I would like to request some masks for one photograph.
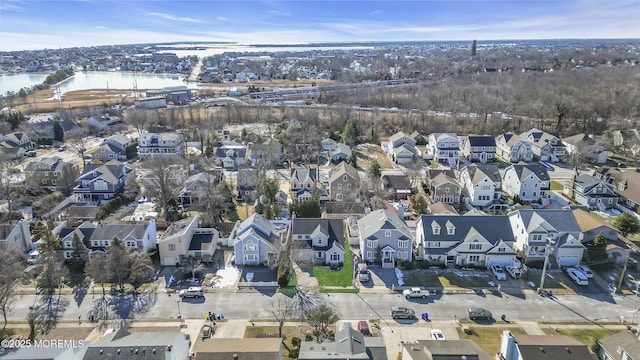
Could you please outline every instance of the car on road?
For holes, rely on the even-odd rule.
[[[513,278],[516,279],[521,278],[522,274],[521,270],[519,268],[512,266],[508,266],[505,268],[507,273]]]
[[[428,290],[424,290],[416,287],[414,287],[410,289],[406,289],[403,291],[403,295],[406,299],[415,298],[420,298],[425,299],[429,296],[429,292]]]
[[[506,280],[506,274],[503,267],[500,265],[499,265],[493,264],[495,265],[491,265],[491,271],[498,281],[499,280]]]
[[[573,281],[578,285],[583,286],[587,286],[588,284],[588,279],[586,275],[579,270],[573,267],[571,267],[566,269],[565,268],[565,272],[569,278]]]
[[[468,315],[470,320],[478,320],[480,319],[489,320],[493,318],[492,313],[488,310],[481,308],[469,308],[468,311]]]
[[[186,289],[180,290],[179,295],[182,298],[199,298],[204,296],[203,289],[203,288],[198,286],[194,286]]]
[[[583,273],[588,278],[593,278],[594,274],[593,273],[589,267],[585,265],[576,265],[574,267]]]
[[[441,330],[437,329],[432,329],[430,333],[431,333],[431,338],[434,340],[445,340],[445,337]]]
[[[411,319],[415,318],[415,311],[412,309],[405,307],[395,306],[397,307],[392,307],[390,312],[393,319],[400,319],[398,318],[407,319]]]

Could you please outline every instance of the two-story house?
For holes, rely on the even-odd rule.
[[[185,263],[189,257],[200,260],[204,262],[210,262],[217,249],[220,238],[218,230],[214,228],[201,228],[199,225],[199,217],[195,216],[173,222],[162,235],[158,241],[158,249],[161,266],[174,266]]]
[[[198,208],[202,209],[206,207],[206,200],[211,198],[216,190],[216,188],[224,179],[224,174],[223,170],[213,169],[206,172],[195,174],[186,179],[183,187],[178,195],[179,202],[184,209],[189,208]]]
[[[386,196],[391,199],[396,200],[404,200],[408,199],[412,192],[411,183],[407,175],[391,174],[383,174],[381,177],[381,182],[382,190],[386,191]]]
[[[418,151],[415,146],[416,142],[410,135],[403,132],[398,132],[390,137],[387,146],[388,155],[391,160],[399,164],[407,163],[412,161],[415,157],[420,155]]]
[[[360,189],[359,185],[361,180],[357,170],[352,166],[346,162],[342,162],[332,169],[329,174],[329,193],[330,201],[347,202],[360,202]]]
[[[246,163],[247,155],[247,147],[244,145],[223,145],[215,148],[214,156],[216,165],[224,168],[228,170],[235,170]]]
[[[496,155],[512,163],[517,163],[521,161],[528,162],[533,161],[534,155],[531,142],[526,139],[512,133],[509,132],[501,134],[496,137]]]
[[[149,252],[156,249],[157,234],[155,220],[133,224],[109,224],[85,222],[76,227],[66,227],[61,229],[59,236],[61,240],[64,259],[70,259],[72,255],[74,243],[74,237],[76,236],[93,252],[104,252],[111,244],[114,238],[118,238],[127,249],[138,249],[145,252]]]
[[[433,159],[436,163],[448,166],[452,168],[457,168],[459,159],[460,149],[460,143],[456,133],[433,133],[429,135],[428,147],[429,152],[433,157]]]
[[[446,204],[452,204],[456,205],[460,203],[462,188],[455,176],[454,170],[449,169],[427,169],[426,178],[428,193],[432,203],[442,202]]]
[[[83,174],[78,177],[77,184],[73,189],[73,193],[77,202],[87,205],[101,205],[107,202],[123,189],[128,177],[132,174],[133,169],[124,163],[113,160],[101,165],[95,164],[85,165]]]
[[[229,238],[229,242],[233,245],[236,265],[249,265],[254,266],[262,264],[266,264],[270,266],[277,264],[281,246],[281,237],[275,233],[275,228],[269,221],[259,214],[254,214],[243,221],[238,221],[231,232]]]
[[[608,156],[607,152],[601,144],[599,144],[593,136],[582,133],[576,135],[564,138],[562,141],[566,147],[566,151],[567,155],[572,155],[594,164],[604,164],[607,162]]]
[[[481,136],[467,136],[463,138],[460,144],[462,156],[464,156],[468,161],[484,163],[495,161],[496,151],[496,142],[494,137],[489,135],[483,135]]]
[[[476,215],[422,215],[418,221],[416,229],[416,243],[424,261],[435,264],[489,267],[493,265],[511,266],[515,263],[517,252],[512,248],[515,240],[508,216]]]
[[[138,157],[142,160],[152,156],[159,156],[172,155],[185,156],[185,145],[183,135],[182,133],[172,132],[165,132],[163,133],[143,133],[138,139]]]
[[[24,220],[21,220],[16,223],[10,223],[0,224],[0,247],[14,246],[24,252],[30,251],[34,247],[31,238],[29,222]]]
[[[291,226],[291,234],[296,254],[297,259],[311,260],[316,264],[339,265],[344,263],[345,246],[344,227],[344,221],[339,219],[305,218],[297,218],[293,216]]]
[[[395,214],[385,209],[379,209],[371,212],[358,220],[358,236],[362,259],[367,262],[374,263],[381,263],[383,268],[394,268],[397,260],[412,262],[413,239],[413,235],[406,223]]]
[[[19,159],[26,155],[27,151],[33,150],[33,144],[30,139],[25,133],[19,132],[13,132],[0,137],[0,160],[10,160]]]
[[[616,168],[603,167],[599,168],[596,168],[594,175],[599,178],[614,186],[614,190],[620,197],[620,204],[633,211],[638,212],[640,208],[640,169],[624,169]]]
[[[255,202],[256,198],[257,191],[259,183],[263,179],[259,179],[257,171],[254,169],[240,169],[236,174],[236,185],[235,194],[236,200],[240,202],[249,204]]]
[[[316,188],[317,172],[316,168],[299,167],[297,168],[292,168],[290,178],[290,193],[292,199],[308,199],[312,198]]]
[[[514,164],[506,168],[502,177],[502,190],[513,197],[523,201],[540,203],[545,206],[548,204],[550,196],[550,179],[546,167],[536,162],[531,164]]]
[[[96,151],[91,154],[91,158],[99,160],[103,162],[107,162],[114,159],[119,161],[123,161],[127,160],[126,147],[132,143],[131,139],[124,135],[114,135],[102,141],[103,142]]]
[[[579,204],[587,206],[591,210],[596,210],[603,211],[607,209],[613,208],[618,204],[619,196],[615,193],[613,185],[612,185],[594,176],[583,174],[573,178],[570,184],[565,185],[564,193],[575,200]]]
[[[525,209],[519,209],[508,214],[515,239],[514,249],[520,253],[527,265],[535,264],[539,266],[543,264],[547,250],[549,254],[550,265],[554,263],[562,267],[575,266],[581,262],[585,248],[580,240],[581,236],[581,230],[571,209],[543,209],[539,210]]]
[[[252,166],[256,167],[265,164],[270,166],[274,166],[280,164],[282,155],[282,144],[277,140],[272,138],[268,138],[265,142],[261,143],[255,143],[248,146],[249,156],[250,161]]]
[[[465,198],[471,206],[478,207],[486,207],[492,205],[494,201],[500,198],[501,193],[501,177],[497,165],[493,164],[472,164],[463,168],[460,172],[460,181],[464,189]]]
[[[556,162],[563,161],[566,154],[566,147],[557,134],[543,131],[534,128],[521,134],[520,137],[528,140],[532,144],[532,148],[535,158],[540,161],[545,161]]]
[[[53,157],[41,158],[40,161],[28,163],[25,169],[25,180],[30,186],[51,191],[58,191],[66,195],[70,194],[80,173],[78,163],[68,162],[59,157],[55,156]]]

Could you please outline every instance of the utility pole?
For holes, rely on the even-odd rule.
[[[623,280],[625,276],[631,251],[631,246],[627,243],[628,248],[627,250],[627,254],[622,271],[620,277],[618,285],[616,289],[616,293],[620,293],[621,291]]]

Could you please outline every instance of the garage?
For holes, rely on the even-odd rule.
[[[562,256],[558,256],[557,258],[557,262],[559,266],[564,267],[569,267],[577,265],[580,263],[580,257],[578,256],[564,255]]]

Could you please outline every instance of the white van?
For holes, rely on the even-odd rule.
[[[30,251],[27,256],[27,263],[31,265],[36,264],[39,254],[39,252],[38,251],[34,249],[35,250]]]
[[[204,296],[203,289],[202,287],[189,287],[189,288],[181,290],[180,289],[179,295],[180,297],[185,298],[190,298],[188,297],[195,298],[199,298]]]

